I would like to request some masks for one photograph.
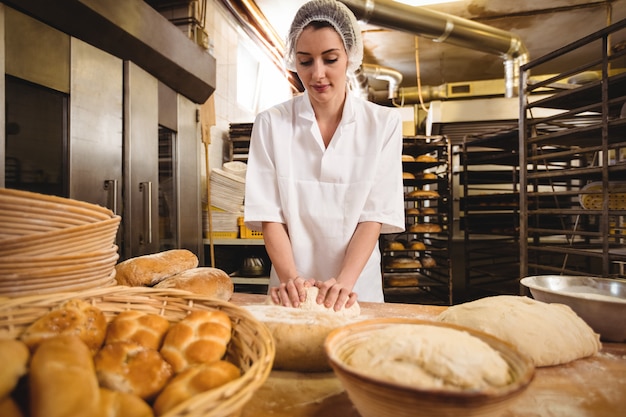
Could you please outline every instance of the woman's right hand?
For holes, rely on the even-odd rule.
[[[300,303],[304,302],[306,298],[306,292],[305,288],[313,286],[315,282],[314,278],[308,280],[298,276],[297,278],[290,279],[286,282],[282,282],[279,286],[271,288],[269,292],[272,301],[276,304],[288,307],[299,307]]]

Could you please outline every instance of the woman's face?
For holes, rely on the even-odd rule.
[[[312,100],[319,103],[327,103],[333,99],[344,100],[346,87],[346,75],[348,63],[347,55],[341,37],[333,28],[325,27],[316,29],[310,26],[303,30],[296,44],[296,67],[297,73]]]

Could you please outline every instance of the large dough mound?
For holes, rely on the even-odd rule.
[[[524,296],[501,295],[484,298],[450,307],[438,316],[437,320],[468,327],[482,331],[514,345],[522,353],[530,357],[537,367],[562,364],[597,353],[601,346],[599,337],[568,305],[544,303]]]
[[[317,287],[311,286],[313,287],[306,287],[306,299],[295,309],[312,312],[327,312],[346,317],[358,317],[360,314],[360,305],[356,302],[348,308],[345,307],[338,311],[334,311],[334,307],[327,307],[323,304],[318,304],[316,300],[319,290]],[[274,304],[271,298],[269,296],[266,303],[270,304]]]
[[[401,384],[427,389],[466,390],[481,390],[486,388],[503,386],[510,382],[509,366],[496,350],[478,338],[460,330],[430,325],[396,324],[369,333],[367,342],[356,345],[352,354],[346,362],[358,372]]]
[[[256,318],[267,326],[273,336],[276,348],[276,353],[273,367],[278,370],[304,372],[327,372],[331,370],[323,345],[327,335],[334,329],[353,322],[360,314],[360,308],[357,302],[348,309],[344,308],[337,312],[316,303],[317,287],[309,287],[307,291],[307,300],[297,308],[292,308],[274,305],[269,297],[266,304],[245,306]]]

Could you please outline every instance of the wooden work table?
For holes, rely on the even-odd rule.
[[[537,368],[533,381],[514,404],[503,413],[502,417],[609,417],[626,416],[626,344],[616,343],[604,343],[601,352],[593,357],[581,359],[561,366]],[[242,417],[360,417],[333,373],[300,373],[273,371],[266,382],[254,395],[243,411]],[[361,303],[361,315],[368,318],[383,317],[408,317],[422,319],[432,319],[447,307],[414,304],[376,303]],[[265,295],[235,293],[231,301],[238,305],[259,304],[265,302]]]

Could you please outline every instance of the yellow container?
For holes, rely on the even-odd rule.
[[[262,239],[263,237],[263,233],[261,232],[253,231],[246,227],[244,222],[244,218],[239,216],[238,220],[238,224],[240,229],[240,238],[245,239]]]

